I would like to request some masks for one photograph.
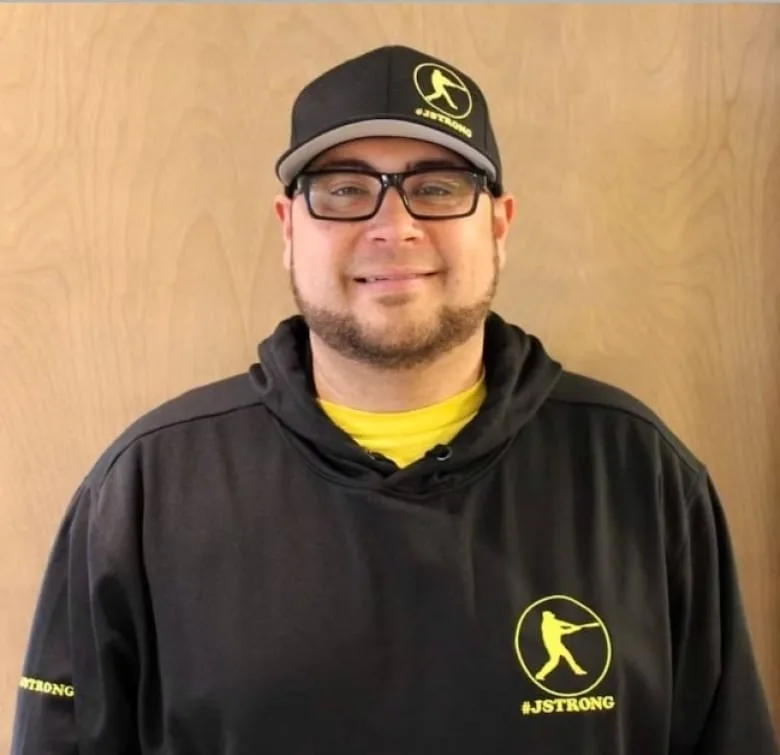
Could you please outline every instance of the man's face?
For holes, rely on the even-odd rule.
[[[491,305],[504,259],[504,242],[513,211],[513,200],[508,196],[493,200],[483,192],[473,216],[442,220],[417,220],[408,213],[395,189],[389,189],[376,215],[368,220],[344,222],[312,218],[303,195],[276,198],[276,212],[282,224],[285,245],[284,264],[289,273],[294,298],[314,337],[346,357],[386,368],[407,368],[431,361],[480,332]],[[340,145],[322,154],[308,169],[359,162],[377,171],[398,172],[414,168],[419,162],[442,161],[454,166],[467,164],[459,157],[432,143],[398,138],[369,138]],[[370,280],[385,277],[393,280]]]

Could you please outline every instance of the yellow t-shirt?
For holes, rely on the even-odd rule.
[[[423,456],[428,450],[437,445],[449,443],[462,428],[473,419],[485,398],[486,392],[484,376],[471,387],[437,404],[407,412],[374,413],[345,407],[320,399],[319,404],[333,422],[355,439],[358,444],[372,452],[378,452],[391,459],[400,467],[407,466]]]

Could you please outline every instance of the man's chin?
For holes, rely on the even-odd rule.
[[[384,369],[397,370],[411,369],[431,363],[463,341],[463,333],[459,339],[434,322],[430,324],[418,323],[395,323],[381,325],[361,323],[350,328],[336,330],[315,328],[315,332],[327,346],[350,359]]]
[[[332,311],[314,306],[297,296],[296,301],[313,334],[329,349],[349,359],[383,369],[398,370],[409,369],[429,364],[465,342],[480,329],[489,306],[489,300],[480,301],[471,307],[450,310],[443,308],[414,306],[393,308],[371,306],[354,308],[349,313]]]
[[[370,311],[356,312],[353,319],[356,328],[365,338],[376,340],[377,342],[414,341],[427,338],[442,327],[442,318],[436,313],[429,311],[425,312],[418,308],[412,307],[393,307],[378,311]]]

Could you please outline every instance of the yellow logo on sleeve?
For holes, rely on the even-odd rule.
[[[73,698],[75,695],[74,686],[60,683],[55,683],[27,677],[22,677],[19,686],[26,691],[58,697]]]

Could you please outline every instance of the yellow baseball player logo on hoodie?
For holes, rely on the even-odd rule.
[[[555,712],[555,707],[567,712],[579,711],[583,706],[574,704],[575,700],[593,693],[606,677],[612,661],[612,643],[608,629],[602,619],[590,608],[574,598],[564,595],[556,595],[537,600],[524,611],[517,622],[515,634],[515,650],[521,667],[531,682],[542,691],[556,698],[572,698],[571,704],[554,706],[550,701],[526,701],[523,705],[523,713],[543,712],[545,702],[550,702],[548,712]],[[586,707],[614,707],[614,699],[602,700],[588,700]]]

